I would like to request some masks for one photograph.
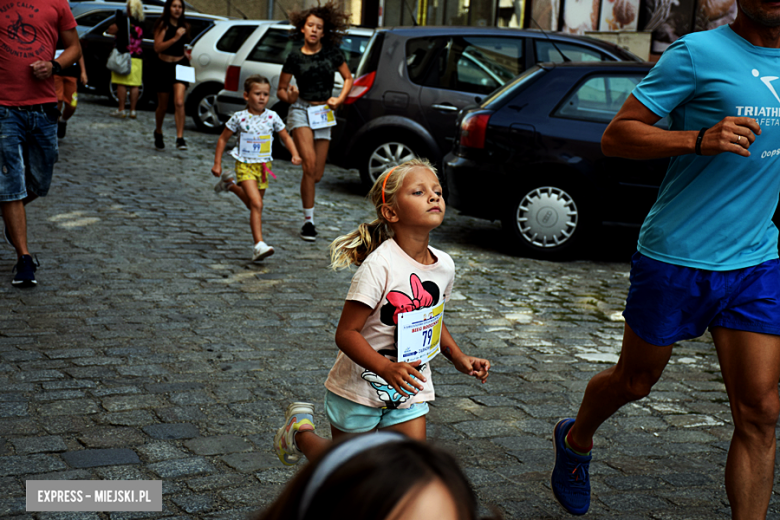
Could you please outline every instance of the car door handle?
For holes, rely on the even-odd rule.
[[[445,105],[435,104],[431,106],[433,107],[432,108],[439,110],[451,112],[455,112],[459,110],[457,107],[450,105]]]

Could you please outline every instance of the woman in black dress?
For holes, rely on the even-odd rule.
[[[176,147],[182,150],[187,149],[183,134],[185,119],[184,102],[188,83],[176,79],[176,65],[189,66],[189,60],[185,55],[185,45],[190,41],[189,28],[185,18],[185,8],[182,0],[167,0],[164,7],[163,13],[154,28],[154,49],[157,54],[155,79],[158,98],[158,104],[155,115],[156,125],[154,136],[156,149],[161,150],[165,147],[162,132],[162,127],[171,92],[173,93],[175,110],[174,114],[177,134]]]
[[[349,16],[344,13],[331,1],[326,4],[290,14],[290,21],[295,27],[294,38],[303,40],[303,46],[295,45],[288,56],[280,76],[277,94],[280,100],[291,104],[287,120],[287,129],[291,134],[302,159],[303,173],[300,189],[304,215],[304,224],[300,234],[301,238],[308,241],[314,241],[317,235],[313,218],[315,195],[315,185],[323,176],[330,140],[330,127],[313,130],[308,115],[308,108],[325,105],[333,111],[343,103],[351,89],[353,78],[339,45],[349,25]],[[344,85],[338,97],[331,96],[336,71],[344,78]],[[293,76],[296,80],[297,86],[289,84]]]

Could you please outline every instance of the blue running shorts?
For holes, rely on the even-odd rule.
[[[399,409],[374,408],[350,401],[326,389],[324,405],[326,415],[331,424],[341,431],[348,433],[365,433],[378,429],[382,429],[411,420],[429,413],[429,407],[426,402],[413,404],[409,408]]]
[[[701,336],[707,328],[719,327],[766,334],[780,335],[780,260],[774,259],[755,266],[729,271],[711,271],[674,265],[654,260],[637,252],[633,255],[630,276],[630,287],[623,316],[628,324],[640,338],[654,345],[667,346],[679,341]]]

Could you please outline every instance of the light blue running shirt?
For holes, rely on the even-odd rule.
[[[780,61],[780,50],[754,46],[725,25],[716,29],[686,35],[670,46],[632,95],[659,117],[671,116],[671,130],[697,130],[715,125],[727,116],[747,116],[756,119],[762,132],[751,146],[749,159],[729,152],[713,156],[698,156],[692,153],[672,158],[657,200],[645,220],[640,233],[638,248],[640,253],[656,260],[672,264],[715,271],[733,270],[753,266],[778,257],[778,232],[771,220],[778,202],[780,190]]]

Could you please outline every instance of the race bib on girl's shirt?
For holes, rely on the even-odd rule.
[[[247,110],[236,112],[225,125],[230,131],[238,134],[238,145],[229,153],[232,157],[241,162],[248,163],[259,163],[271,161],[271,152],[274,132],[278,132],[285,129],[284,123],[275,111],[266,109],[261,115],[253,115]]]

